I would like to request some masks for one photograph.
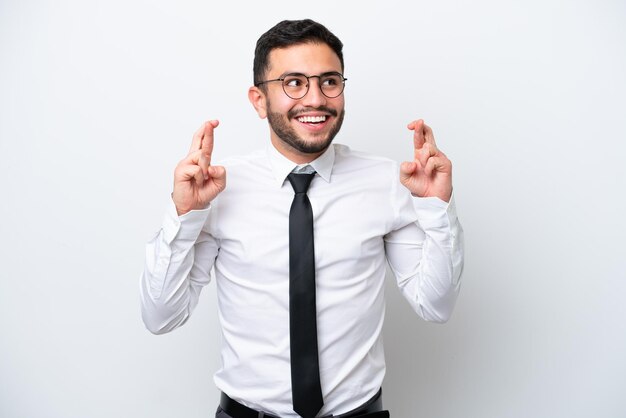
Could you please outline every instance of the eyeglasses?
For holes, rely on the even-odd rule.
[[[347,79],[341,74],[337,72],[331,72],[318,75],[308,76],[298,73],[290,73],[281,78],[262,81],[255,84],[257,87],[263,84],[278,81],[282,82],[283,89],[286,95],[292,99],[297,100],[302,98],[309,92],[310,78],[318,78],[320,90],[327,98],[335,98],[342,94]]]

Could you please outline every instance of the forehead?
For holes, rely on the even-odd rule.
[[[296,72],[308,75],[314,75],[332,71],[341,72],[341,63],[336,53],[326,43],[304,43],[282,48],[278,48],[274,49],[270,52],[268,61],[269,65],[268,76],[273,77],[277,77],[285,73]]]

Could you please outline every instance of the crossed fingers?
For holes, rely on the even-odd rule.
[[[195,164],[200,168],[200,172],[195,175],[197,181],[202,179],[207,180],[209,177],[209,168],[211,161],[211,156],[213,151],[214,137],[214,129],[219,125],[219,121],[215,120],[205,122],[194,134],[188,156],[191,163]],[[198,184],[202,184],[201,180]]]
[[[408,124],[408,128],[414,131],[413,139],[414,141],[414,157],[415,161],[420,163],[422,167],[425,167],[430,157],[434,157],[440,154],[440,152],[437,147],[435,141],[432,129],[424,123],[423,119],[419,119]]]
[[[419,149],[426,143],[430,143],[436,146],[435,142],[433,132],[431,128],[425,124],[423,120],[421,119],[410,122],[407,127],[409,129],[414,131],[414,145],[415,149]]]

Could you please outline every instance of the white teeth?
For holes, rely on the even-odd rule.
[[[326,120],[326,116],[303,116],[298,118],[298,122],[309,123],[323,122]]]

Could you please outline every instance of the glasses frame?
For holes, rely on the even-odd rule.
[[[260,81],[254,85],[258,88],[260,85],[272,82],[280,81],[282,86],[283,92],[290,98],[294,100],[299,100],[303,98],[308,94],[310,87],[310,78],[318,78],[318,84],[320,91],[325,97],[330,98],[335,98],[340,96],[344,92],[345,88],[345,82],[347,79],[341,73],[332,71],[334,72],[328,72],[318,75],[307,76],[307,75],[300,73],[289,73],[280,78],[269,80]],[[307,78],[306,90],[302,96],[295,98],[288,94],[285,88],[284,80],[292,76],[301,76]],[[341,78],[342,82],[341,86],[342,86],[341,90],[338,94],[334,96],[330,96],[323,91],[321,83],[321,78],[325,76],[329,76],[332,75],[337,75]]]

